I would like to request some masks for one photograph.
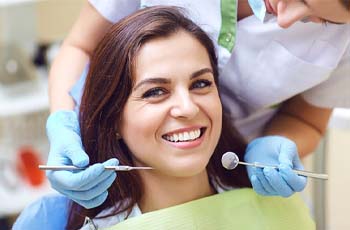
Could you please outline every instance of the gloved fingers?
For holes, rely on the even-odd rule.
[[[47,164],[50,165],[74,165],[78,167],[84,167],[88,166],[89,162],[89,158],[83,149],[79,135],[72,132],[70,131],[63,133],[57,135],[60,135],[64,137],[59,137],[53,136],[50,142],[51,145],[50,152]]]
[[[114,158],[112,158],[102,163],[103,166],[118,166],[119,164],[119,163],[118,159]]]
[[[298,151],[296,146],[295,143],[287,139],[285,140],[287,141],[282,142],[280,150],[280,153],[278,157],[280,164],[285,164],[290,166],[292,168],[296,157],[298,160]]]
[[[102,181],[106,181],[105,180],[113,175],[114,179],[113,180],[115,179],[116,175],[116,171],[110,170],[106,170],[96,178],[95,179],[95,180],[90,183],[88,183],[84,185],[79,188],[80,191],[88,190],[102,183]],[[111,166],[115,166],[119,165],[119,161],[117,159],[113,158],[102,163],[103,166],[106,167]]]
[[[266,178],[269,182],[269,183],[273,188],[276,192],[275,194],[285,197],[289,197],[290,196],[294,193],[287,183],[282,177],[277,170],[270,167],[266,167],[263,171]]]
[[[71,142],[69,145],[65,146],[65,150],[62,153],[64,152],[66,157],[70,159],[71,163],[75,166],[80,167],[84,167],[88,166],[89,162],[89,157],[83,149],[81,143],[77,142]]]
[[[297,148],[294,143],[289,147],[287,146],[283,148],[281,148],[281,152],[279,156],[279,159],[280,165],[286,165],[294,169],[296,169],[303,170],[304,168],[303,164],[302,164],[298,154]]]
[[[83,176],[76,181],[76,182],[80,182],[80,185],[77,186],[71,189],[67,188],[70,190],[81,191],[88,190],[94,187],[94,185],[97,185],[101,183],[105,180],[113,175],[117,176],[116,175],[116,172],[112,170],[104,170],[104,166],[102,172],[99,170],[95,172],[83,175]]]
[[[82,176],[75,182],[80,182],[80,187],[79,185],[78,190],[81,190],[81,188],[87,185],[94,183],[95,180],[100,177],[102,178],[106,178],[110,176],[109,175],[115,174],[115,171],[113,170],[105,170],[104,167],[107,166],[116,166],[120,163],[119,162],[117,159],[113,158],[102,163],[94,164],[82,172],[86,171],[87,171],[85,174],[80,175]],[[96,169],[92,169],[91,173],[86,170],[88,170],[92,167],[95,167],[97,164]],[[102,168],[102,172],[101,170]]]
[[[86,184],[82,185],[78,185],[75,187],[67,187],[62,186],[62,182],[56,181],[52,181],[51,184],[52,187],[59,191],[64,191],[81,192],[88,191],[96,186],[97,186],[105,181],[112,176],[116,177],[116,172],[114,171],[109,170],[105,170],[102,174],[98,175],[95,179]]]
[[[111,170],[105,170],[104,167],[107,166],[115,166],[119,163],[117,159],[113,158],[108,160],[102,164],[100,163],[95,164],[83,170],[79,171],[67,171],[69,170],[61,171],[53,171],[49,177],[51,184],[63,190],[75,190],[75,191],[79,190],[86,185],[97,182],[101,181],[100,179],[106,178],[115,173],[115,171]]]
[[[301,161],[299,157],[296,157],[293,162],[293,169],[302,170],[304,170],[304,166]]]
[[[108,196],[108,191],[105,191],[100,195],[96,197],[93,199],[86,201],[87,200],[71,199],[74,201],[85,208],[88,209],[94,208],[99,206],[104,203]]]
[[[291,168],[286,165],[283,165],[283,164],[279,166],[279,171],[283,178],[292,189],[293,191],[298,192],[302,191],[306,186],[307,182],[307,178],[306,177],[297,175]]]
[[[264,188],[267,193],[271,194],[275,194],[276,192],[274,188],[272,187],[267,179],[265,173],[264,175],[264,170],[261,168],[254,168],[254,170],[255,174]]]
[[[92,188],[88,190],[75,191],[67,190],[63,190],[59,192],[61,192],[66,196],[74,200],[87,201],[91,200],[97,197],[106,191],[107,191],[114,181],[116,177],[116,174],[112,174],[111,176],[107,178],[99,184]],[[55,188],[56,189],[54,185],[53,188]]]
[[[257,176],[256,175],[252,175],[250,178],[250,180],[254,190],[259,194],[265,196],[272,195],[268,193],[262,185]]]
[[[85,186],[78,187],[80,188],[75,191],[86,191],[91,189],[98,185],[99,185],[104,182],[107,178],[109,178],[113,176],[115,179],[116,175],[116,172],[114,171],[108,170],[110,171],[106,172],[103,173],[93,181],[90,183],[83,185]],[[110,173],[111,172],[113,173]]]
[[[51,185],[57,184],[62,189],[77,190],[81,187],[87,184],[91,183],[102,174],[104,173],[108,174],[112,174],[114,172],[110,171],[104,170],[104,166],[102,164],[98,163],[91,166],[86,169],[79,171],[54,171],[50,174],[49,179],[51,183]]]

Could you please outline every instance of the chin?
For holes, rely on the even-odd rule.
[[[164,171],[167,175],[177,177],[192,177],[197,175],[206,171],[206,167],[208,163],[208,160],[203,160],[201,161],[182,162],[178,162],[174,164],[170,165],[168,165],[168,168],[164,169]]]

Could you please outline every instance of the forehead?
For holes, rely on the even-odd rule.
[[[181,74],[188,75],[190,71],[195,71],[201,68],[210,68],[211,64],[207,50],[196,38],[187,32],[183,31],[179,31],[169,36],[152,39],[143,44],[136,56],[134,64],[134,73],[136,81],[146,77],[154,77],[151,75],[166,75],[170,74],[181,75]]]

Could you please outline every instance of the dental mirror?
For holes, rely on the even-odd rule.
[[[261,168],[270,167],[278,170],[278,166],[262,164],[257,162],[252,163],[242,162],[244,161],[239,161],[239,157],[233,152],[225,152],[227,153],[223,154],[221,162],[222,162],[223,167],[229,170],[231,170],[237,167],[238,165],[239,164],[248,166]],[[299,170],[293,169],[293,172],[297,173],[298,175],[319,179],[328,180],[328,174],[321,174],[307,171],[303,170]]]

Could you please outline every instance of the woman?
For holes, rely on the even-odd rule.
[[[152,211],[214,194],[218,191],[213,186],[246,187],[250,186],[245,169],[241,168],[232,172],[225,171],[220,162],[222,154],[226,151],[235,151],[241,158],[245,148],[244,143],[228,125],[222,125],[222,109],[217,87],[218,82],[217,61],[213,45],[205,33],[174,9],[161,7],[141,11],[117,23],[101,42],[93,56],[82,99],[80,111],[80,122],[83,145],[91,160],[91,164],[105,161],[111,158],[117,158],[122,165],[151,166],[156,170],[120,173],[111,188],[106,202],[98,208],[83,211],[84,215],[93,217],[102,210],[116,206],[118,207],[113,214],[137,212],[136,203],[143,212]],[[69,226],[74,226],[84,220],[72,213],[81,212],[79,205],[72,206]],[[221,126],[226,127],[221,132]],[[207,178],[211,178],[211,184]]]

